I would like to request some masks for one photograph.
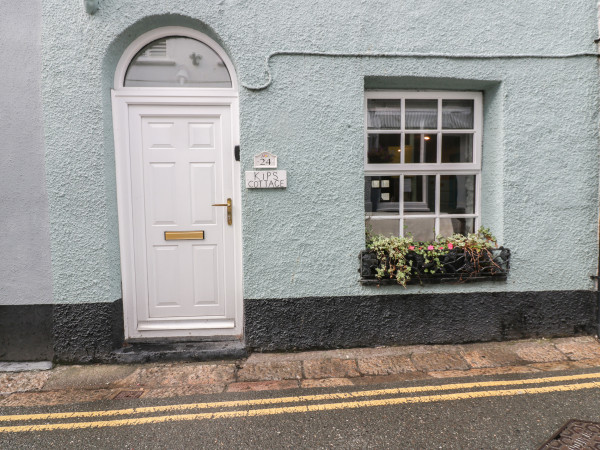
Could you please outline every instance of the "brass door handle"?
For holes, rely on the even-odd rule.
[[[227,207],[227,221],[228,225],[232,225],[232,202],[231,198],[227,198],[227,203],[221,204],[212,204],[212,206],[222,206]]]

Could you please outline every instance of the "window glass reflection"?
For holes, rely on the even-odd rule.
[[[419,241],[430,241],[434,239],[435,235],[435,218],[411,218],[404,220],[404,236],[412,235],[413,239]]]
[[[368,99],[368,114],[367,123],[368,128],[381,129],[401,129],[401,100],[373,99]]]
[[[368,163],[373,164],[387,164],[400,163],[401,149],[401,138],[400,134],[370,134],[368,137]]]
[[[441,175],[440,180],[440,212],[454,214],[474,214],[475,210],[475,197],[476,179],[475,175]]]
[[[473,162],[473,134],[442,134],[442,163],[468,163]]]
[[[400,229],[400,219],[372,219],[366,218],[365,223],[366,229],[369,230],[373,234],[380,234],[386,236],[398,236]]]
[[[474,100],[442,100],[442,128],[447,129],[472,129],[474,126]]]
[[[399,215],[399,176],[367,176],[365,179],[365,210],[368,215]]]
[[[404,163],[436,163],[437,159],[437,134],[434,133],[430,134],[405,134],[405,158]]]
[[[405,102],[406,107],[405,120],[405,129],[437,129],[438,104],[438,100],[419,100],[407,99]]]
[[[466,235],[469,233],[475,233],[475,218],[446,218],[442,217],[440,220],[440,234],[443,236],[448,237],[454,234],[461,234]]]
[[[232,87],[231,78],[223,60],[215,51],[205,44],[194,39],[183,37],[169,37],[154,41],[138,52],[129,66],[124,81],[124,86],[129,87],[213,87],[228,88]]]
[[[435,175],[406,175],[404,178],[403,192],[404,200],[404,211],[416,213],[435,213]]]

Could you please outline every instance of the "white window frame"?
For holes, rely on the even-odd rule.
[[[475,218],[475,231],[481,226],[481,174],[483,115],[483,97],[481,92],[464,91],[365,91],[364,116],[365,139],[364,144],[364,176],[400,176],[399,183],[400,190],[398,215],[390,215],[380,216],[365,214],[365,219],[374,220],[399,219],[399,225],[398,236],[404,236],[404,222],[406,218],[412,219],[435,218],[435,237],[440,233],[440,219],[463,218]],[[440,212],[440,181],[442,175],[475,175],[475,202],[473,214],[452,214]],[[404,201],[403,188],[405,175],[436,175],[435,210],[433,214],[405,213],[404,208]],[[368,129],[368,99],[401,100],[401,129]],[[370,134],[400,134],[401,154],[401,162],[390,164],[369,164],[368,159],[368,138]],[[421,100],[438,99],[437,129],[405,129],[405,101],[410,99]],[[437,134],[437,163],[404,163],[405,147],[405,134]],[[472,129],[442,129],[442,100],[474,100],[474,123]],[[442,134],[473,134],[473,161],[469,163],[441,163],[441,156]]]

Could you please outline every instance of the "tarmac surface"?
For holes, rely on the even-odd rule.
[[[570,419],[596,421],[600,420],[600,370],[588,368],[554,372],[474,376],[466,378],[428,378],[376,386],[350,386],[304,389],[298,388],[281,391],[228,392],[172,398],[108,399],[87,403],[51,406],[0,407],[0,449],[75,448],[148,449],[161,448],[185,449],[194,448],[387,448],[418,449],[442,448],[479,449],[536,449]]]
[[[160,399],[211,394],[322,388],[338,388],[351,389],[391,383],[419,381],[423,382],[460,377],[477,377],[489,375],[529,375],[543,377],[558,371],[600,368],[600,342],[594,337],[581,337],[514,341],[476,344],[366,348],[290,353],[254,353],[245,359],[235,361],[101,365],[56,366],[49,370],[41,370],[14,372],[0,372],[0,408],[64,405],[106,401],[131,397],[143,399]]]

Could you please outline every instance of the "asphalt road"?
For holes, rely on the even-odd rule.
[[[536,449],[569,419],[600,421],[600,372],[578,371],[460,379],[428,380],[391,385],[329,389],[289,390],[253,393],[231,393],[159,400],[115,400],[95,403],[33,408],[0,408],[0,449],[41,448],[187,449],[195,448],[374,448],[429,449],[445,448],[476,449]]]

